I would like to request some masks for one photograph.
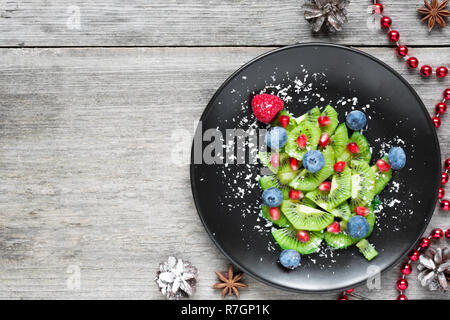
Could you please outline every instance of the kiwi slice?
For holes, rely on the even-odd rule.
[[[313,191],[306,194],[306,197],[314,201],[317,205],[326,210],[329,211],[335,208],[351,196],[351,181],[352,175],[350,167],[346,167],[342,173],[337,173],[333,176],[331,184],[331,190],[328,192],[324,192],[317,189]]]
[[[377,166],[375,165],[370,168],[374,171],[375,175],[375,195],[377,195],[381,193],[387,185],[390,180],[391,180],[392,176],[392,169],[389,169],[389,170],[385,172],[381,172],[379,171]],[[384,161],[388,162],[388,159],[386,155],[383,159]]]
[[[290,223],[282,212],[280,212],[280,217],[279,219],[275,221],[271,218],[269,210],[271,209],[267,206],[263,204],[262,206],[261,204],[261,211],[263,218],[265,218],[267,220],[280,227],[289,227],[290,225]]]
[[[351,192],[350,207],[353,209],[359,206],[367,207],[373,199],[375,195],[375,175],[373,171],[366,162],[362,161],[352,161],[351,164],[352,171],[351,184]]]
[[[369,230],[367,234],[364,238],[368,238],[372,233],[374,228],[376,217],[376,216],[372,207],[370,207],[369,210],[370,210],[369,214],[365,217],[368,222],[369,226]]]
[[[321,115],[323,116],[327,116],[330,120],[330,124],[321,128],[322,132],[326,132],[331,135],[333,134],[335,130],[339,123],[338,118],[338,114],[335,109],[331,106],[327,105],[323,111]]]
[[[297,229],[314,231],[318,231],[322,230],[334,221],[334,218],[332,214],[297,203],[293,202],[289,200],[284,200],[281,205],[281,210],[287,218],[292,225]]]
[[[321,113],[319,108],[317,107],[315,107],[296,119],[297,123],[306,122],[308,122],[315,125],[318,125],[318,118],[320,117]]]
[[[317,208],[317,205],[311,200],[305,197],[304,197],[301,202],[303,205],[313,208]]]
[[[348,131],[345,123],[343,123],[338,125],[334,133],[331,137],[330,140],[330,144],[333,148],[335,153],[335,158],[338,159],[347,148],[348,142],[349,144]]]
[[[259,184],[262,190],[265,190],[269,188],[274,187],[278,188],[282,193],[285,200],[289,199],[289,192],[291,188],[288,185],[282,184],[276,175],[266,175],[268,176],[263,176],[259,178]]]
[[[372,244],[371,244],[365,239],[361,240],[356,244],[356,245],[361,253],[362,253],[367,260],[370,261],[375,258],[378,254],[378,253]]]
[[[292,180],[289,184],[292,188],[299,190],[306,191],[310,191],[315,189],[324,181],[333,174],[334,170],[333,168],[334,162],[334,152],[332,147],[328,146],[325,150],[322,151],[325,161],[324,167],[320,170],[315,173],[312,173],[305,169],[301,170],[298,176]]]
[[[340,218],[344,221],[348,221],[353,215],[349,206],[347,202],[345,201],[333,209],[329,210],[329,212],[333,214],[333,216]]]
[[[283,228],[271,231],[273,236],[278,245],[284,250],[290,249],[295,250],[304,255],[314,253],[319,247],[321,243],[324,235],[320,232],[309,232],[310,237],[309,241],[305,243],[298,241],[296,234],[296,230],[291,228]]]
[[[341,249],[349,247],[349,246],[354,244],[360,240],[353,238],[345,232],[340,231],[342,232],[337,233],[327,232],[324,233],[324,239],[329,246],[335,248]]]
[[[258,152],[258,157],[261,163],[261,164],[270,169],[273,173],[277,173],[279,171],[280,167],[286,163],[289,163],[289,155],[283,152],[279,153],[280,157],[280,166],[278,167],[273,167],[271,163],[272,153],[270,152]]]
[[[359,132],[355,131],[350,138],[348,142],[353,142],[357,144],[359,148],[359,152],[355,154],[350,153],[347,148],[343,151],[341,155],[337,158],[337,161],[344,161],[349,162],[352,160],[363,161],[369,163],[371,159],[371,153],[369,144],[365,136]]]
[[[297,122],[291,113],[290,113],[286,110],[283,109],[283,110],[279,112],[277,116],[271,123],[271,127],[277,126],[281,126],[280,120],[279,120],[281,116],[287,116],[290,118],[289,125],[284,129],[288,132],[295,128],[297,124]]]
[[[313,124],[307,121],[303,121],[291,131],[288,134],[288,138],[285,147],[285,149],[288,155],[297,159],[301,161],[304,155],[307,151],[316,149],[321,135],[320,129],[317,124]],[[305,148],[301,149],[297,144],[297,139],[301,134],[305,134],[307,137],[307,144]]]

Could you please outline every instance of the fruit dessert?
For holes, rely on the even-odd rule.
[[[299,117],[295,117],[284,109],[283,103],[278,97],[267,94],[254,96],[252,108],[258,120],[271,125],[264,139],[270,151],[258,153],[260,162],[269,169],[270,174],[260,177],[259,182],[262,191],[262,216],[273,224],[272,236],[283,251],[280,256],[280,264],[289,269],[294,269],[300,264],[301,256],[311,254],[317,251],[324,241],[329,247],[340,249],[355,245],[366,259],[370,261],[378,255],[376,249],[367,239],[372,233],[376,220],[375,212],[380,201],[378,196],[392,179],[392,170],[400,170],[405,166],[406,158],[404,150],[400,147],[394,147],[382,159],[378,159],[371,165],[372,157],[370,145],[361,131],[368,124],[364,113],[356,110],[349,113],[344,123],[339,123],[337,111],[329,104],[321,111],[317,106]]]

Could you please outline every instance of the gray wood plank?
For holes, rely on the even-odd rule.
[[[181,163],[179,167],[168,163],[171,153],[167,146],[173,129],[193,130],[193,126],[216,89],[227,76],[242,64],[269,49],[250,48],[166,48],[0,49],[0,177],[0,298],[64,298],[161,299],[153,280],[158,263],[173,254],[189,260],[199,268],[200,278],[196,299],[219,298],[219,294],[210,287],[216,281],[214,271],[226,269],[227,261],[214,246],[201,225],[193,204],[189,181],[188,165]],[[431,112],[443,89],[450,82],[425,81],[409,73],[388,48],[364,48],[399,71],[416,89]],[[271,288],[246,276],[250,289],[242,292],[242,299],[293,299],[336,298],[335,294],[316,295],[294,294]],[[394,283],[399,273],[397,268],[382,276],[382,291],[360,290],[366,295],[381,299],[395,297]],[[427,56],[432,64],[446,58],[448,49],[416,49],[419,56]],[[71,268],[81,269],[81,285],[79,289],[70,290],[66,284]],[[420,289],[415,281],[411,281],[410,298],[437,298],[443,296]],[[439,131],[443,158],[450,146],[450,126],[446,123]],[[448,226],[448,214],[437,210],[429,226]],[[188,138],[185,151],[189,153],[190,143]]]
[[[0,46],[198,46],[240,46],[261,46],[284,45],[298,42],[327,41],[352,45],[390,45],[384,33],[376,28],[380,26],[377,20],[374,24],[371,14],[370,0],[352,0],[349,9],[349,22],[340,34],[328,36],[311,34],[309,26],[303,17],[302,0],[286,0],[274,2],[269,0],[250,1],[220,0],[189,0],[179,1],[171,0],[91,1],[83,0],[72,2],[61,0],[46,1],[38,0],[28,0],[22,1],[13,0],[0,2]],[[386,15],[390,15],[394,22],[393,27],[399,30],[401,37],[407,44],[419,46],[450,45],[450,28],[438,29],[428,34],[426,25],[420,22],[416,9],[422,5],[422,1],[398,0],[396,1],[383,1]]]

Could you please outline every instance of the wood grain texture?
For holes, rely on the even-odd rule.
[[[190,189],[188,165],[182,162],[179,166],[170,164],[171,151],[167,146],[174,128],[191,133],[205,106],[217,87],[239,66],[269,49],[248,47],[244,48],[118,48],[0,49],[0,181],[0,298],[11,299],[49,298],[80,299],[162,299],[153,280],[158,264],[170,255],[181,256],[199,267],[200,279],[196,299],[214,299],[220,296],[210,286],[216,281],[214,271],[225,270],[227,262],[208,237],[196,213]],[[447,82],[425,81],[410,73],[388,48],[364,48],[370,53],[392,65],[412,84],[431,111]],[[246,276],[250,289],[242,292],[242,299],[335,299],[335,294],[294,294],[271,288]],[[393,284],[399,272],[395,269],[382,276],[382,291],[370,291],[361,287],[362,293],[375,298],[393,298],[396,294]],[[448,48],[438,49],[417,49],[417,53],[435,63],[448,57]],[[438,294],[419,288],[417,282],[412,281],[408,294],[410,298],[443,298]],[[81,269],[81,287],[76,290],[69,290],[66,283],[73,265]],[[450,128],[447,124],[438,130],[444,159],[450,146]],[[437,210],[429,226],[448,226],[448,214]],[[189,153],[191,138],[187,136],[185,153]]]
[[[349,22],[341,33],[334,35],[313,34],[303,16],[302,4],[305,0],[284,0],[275,2],[268,0],[182,0],[167,0],[93,1],[81,0],[70,2],[59,0],[48,1],[38,0],[0,0],[0,46],[54,46],[199,46],[261,46],[284,45],[300,42],[329,41],[351,45],[389,45],[385,32],[379,31],[379,22],[371,17],[371,0],[352,0],[348,9],[349,15]],[[422,1],[398,0],[394,1],[383,1],[386,15],[390,16],[394,22],[393,27],[399,31],[406,44],[419,46],[450,45],[450,28],[434,30],[428,34],[426,24],[422,23],[416,9],[423,5]]]

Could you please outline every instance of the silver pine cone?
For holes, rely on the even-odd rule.
[[[305,10],[304,14],[305,18],[311,25],[313,31],[318,32],[323,26],[329,31],[333,33],[337,32],[342,30],[343,24],[348,21],[347,16],[347,10],[345,9],[346,5],[351,1],[348,0],[305,0],[304,8]]]
[[[417,267],[419,271],[418,278],[422,286],[427,286],[431,291],[439,290],[448,291],[448,284],[450,277],[450,249],[446,247],[444,248],[436,248],[438,249],[429,248],[424,255],[423,253],[419,258],[419,263]]]

